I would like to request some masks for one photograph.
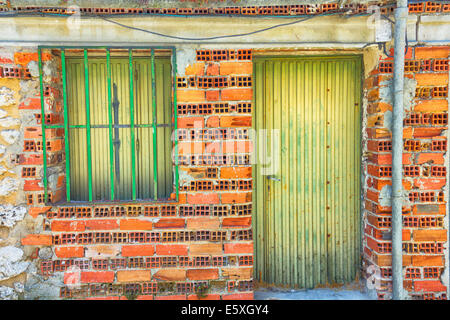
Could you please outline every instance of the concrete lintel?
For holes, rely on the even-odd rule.
[[[450,42],[449,34],[450,36],[450,15],[440,15],[438,16],[422,16],[420,17],[417,29],[417,36],[416,41],[421,42],[421,41],[440,42]]]
[[[59,17],[51,18],[31,17],[0,18],[0,42],[45,42],[78,43],[82,42],[115,43],[123,42],[148,43],[162,42],[169,43],[190,43],[201,42],[196,40],[181,40],[168,38],[122,27],[98,18],[90,18],[74,19]],[[202,43],[218,43],[231,42],[244,44],[273,42],[278,43],[371,43],[376,41],[376,29],[370,23],[374,20],[367,16],[350,17],[334,16],[317,17],[301,22],[272,29],[259,33],[245,36],[204,41]],[[129,26],[180,37],[201,38],[223,35],[240,34],[254,31],[293,21],[300,20],[296,18],[271,18],[207,17],[183,18],[177,17],[147,17],[143,18],[111,18],[113,20]]]

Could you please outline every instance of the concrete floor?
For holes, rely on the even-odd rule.
[[[293,290],[274,288],[256,288],[254,292],[254,299],[257,300],[373,300],[368,294],[362,292],[358,285],[350,285],[337,288],[320,288],[305,290]]]

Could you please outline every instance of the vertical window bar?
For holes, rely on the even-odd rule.
[[[42,61],[41,50],[42,49],[38,48],[38,65],[39,71],[40,87],[41,109],[41,122],[42,138],[43,160],[43,173],[44,195],[44,202],[47,203],[48,197],[47,171],[47,150],[46,146],[45,117],[44,95],[43,74]]]
[[[64,124],[65,150],[66,172],[66,196],[67,202],[70,202],[70,158],[69,135],[69,122],[68,118],[67,95],[66,71],[65,49],[61,49],[61,54],[62,74],[63,94],[64,118]]]
[[[114,161],[113,138],[113,128],[112,123],[113,125],[112,104],[112,72],[111,68],[110,49],[106,49],[107,75],[108,97],[108,106],[109,128],[109,140],[110,162],[110,194],[111,200],[115,199],[114,166]]]
[[[91,146],[91,134],[90,129],[91,131],[90,116],[90,105],[89,82],[89,74],[88,57],[88,53],[86,49],[84,49],[84,60],[85,82],[85,89],[86,111],[86,128],[87,150],[88,179],[89,189],[89,201],[92,201],[92,167]]]
[[[175,151],[174,149],[175,159],[175,177],[176,197],[176,201],[179,202],[179,170],[178,165],[179,161],[178,156],[178,149],[177,116],[177,94],[176,77],[177,73],[176,52],[176,48],[173,48],[172,57],[172,69],[173,99],[173,103],[174,125],[174,145]]]
[[[156,201],[158,198],[158,171],[157,164],[158,160],[157,155],[157,125],[156,110],[157,106],[156,101],[156,92],[155,69],[155,53],[154,49],[151,49],[151,68],[152,90],[152,111],[153,113],[152,117],[153,121],[152,125],[153,129],[153,155],[154,177],[154,197]]]
[[[136,185],[135,162],[135,148],[134,113],[134,97],[133,68],[133,64],[132,49],[129,49],[129,73],[130,95],[130,120],[131,142],[131,153],[132,169],[132,199],[136,201]]]

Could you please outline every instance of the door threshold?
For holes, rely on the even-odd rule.
[[[368,293],[364,292],[364,289],[354,283],[333,288],[328,287],[324,288],[302,289],[291,289],[272,287],[261,287],[254,290],[254,299],[257,300],[375,300]]]

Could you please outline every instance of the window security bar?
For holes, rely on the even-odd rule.
[[[64,128],[64,134],[65,149],[66,197],[67,202],[71,202],[70,157],[69,129],[86,129],[88,185],[88,200],[93,202],[92,171],[91,136],[91,129],[100,128],[107,128],[109,137],[110,187],[110,200],[116,200],[114,178],[114,168],[115,158],[113,133],[117,128],[130,128],[132,188],[132,200],[137,200],[136,189],[136,161],[135,128],[153,128],[153,189],[153,200],[158,200],[158,183],[157,128],[164,128],[173,127],[176,133],[177,128],[176,65],[176,49],[172,47],[94,47],[84,48],[68,46],[64,47],[38,46],[38,60],[40,87],[43,164],[44,172],[43,176],[44,194],[45,203],[48,203],[48,174],[46,129]],[[43,74],[42,49],[60,49],[61,53],[64,121],[63,125],[46,125]],[[89,90],[89,68],[88,49],[106,49],[107,84],[108,102],[108,125],[91,124],[90,113],[91,104]],[[84,63],[86,125],[69,125],[69,117],[67,95],[66,49],[83,49],[83,65]],[[135,123],[135,101],[134,96],[135,92],[133,60],[133,49],[150,50],[152,101],[152,123],[142,124]],[[129,81],[129,102],[130,124],[119,124],[114,121],[111,64],[111,49],[128,49]],[[173,125],[165,124],[158,124],[156,118],[156,92],[155,69],[155,50],[168,50],[169,48],[172,52],[171,62],[172,66],[172,81],[171,85],[172,93],[171,101],[173,120]],[[178,201],[179,195],[178,143],[178,136],[174,134],[174,158],[175,164],[174,181],[176,193],[176,201]]]

